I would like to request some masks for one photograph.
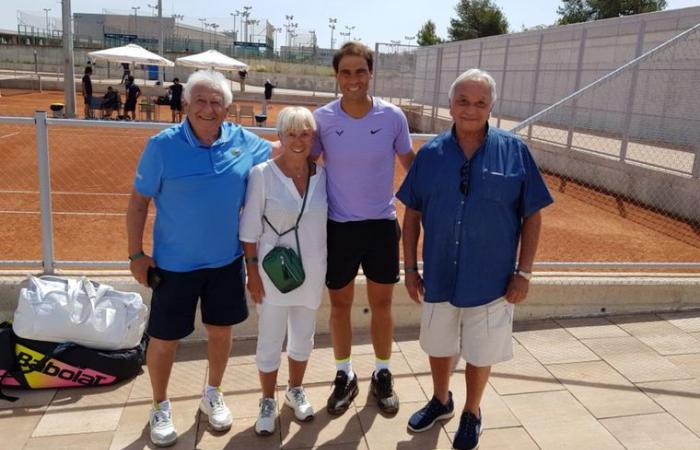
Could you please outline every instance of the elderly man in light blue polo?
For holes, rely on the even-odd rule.
[[[177,437],[167,394],[167,387],[178,341],[193,332],[196,308],[199,303],[208,338],[208,383],[204,390],[199,408],[208,418],[213,430],[224,431],[231,427],[232,419],[220,388],[231,347],[231,327],[247,318],[242,245],[238,240],[239,213],[244,203],[249,170],[255,165],[269,159],[271,144],[234,124],[224,121],[232,98],[228,81],[219,72],[199,71],[190,76],[183,93],[187,117],[184,121],[161,132],[149,140],[138,164],[127,214],[128,250],[131,271],[137,282],[154,288],[147,334],[151,337],[147,354],[147,364],[153,392],[153,405],[150,415],[150,438],[156,446],[173,446]],[[153,234],[153,257],[143,252],[143,236],[150,199],[155,201],[156,213]]]
[[[421,347],[429,354],[434,393],[433,399],[409,419],[408,428],[415,432],[427,431],[436,421],[453,417],[454,405],[449,386],[453,357],[459,354],[466,360],[466,385],[467,397],[453,445],[457,450],[478,448],[482,422],[480,404],[492,365],[512,358],[512,322],[514,305],[526,299],[541,226],[540,210],[553,201],[526,145],[515,136],[487,125],[496,96],[495,82],[489,74],[477,69],[471,69],[458,76],[449,91],[450,111],[454,125],[421,148],[396,197],[407,206],[404,221],[404,242],[405,284],[411,298],[418,303],[424,297],[420,336]],[[421,224],[425,232],[423,248],[423,279],[417,267],[417,246]]]

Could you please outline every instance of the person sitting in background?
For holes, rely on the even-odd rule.
[[[103,111],[102,116],[103,119],[112,118],[112,114],[114,110],[119,110],[119,93],[110,86],[109,86],[106,93],[103,95],[102,102],[101,106]]]
[[[308,359],[313,348],[316,313],[321,301],[326,267],[326,232],[327,208],[325,169],[312,163],[309,159],[316,126],[312,113],[304,107],[287,107],[280,112],[277,122],[278,133],[282,146],[282,154],[254,167],[250,173],[239,233],[244,249],[248,278],[247,287],[258,311],[258,334],[256,359],[262,391],[259,414],[255,426],[256,434],[266,436],[274,432],[277,413],[275,390],[283,343],[286,335],[289,370],[288,388],[284,397],[285,404],[293,409],[296,419],[305,423],[313,418],[314,412],[302,386]],[[286,293],[280,292],[262,267],[263,259],[277,244],[297,249],[297,242],[306,278],[299,287]],[[294,232],[284,232],[294,228],[297,223],[298,241]]]

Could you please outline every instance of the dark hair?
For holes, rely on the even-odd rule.
[[[129,75],[127,78],[127,81],[132,82],[134,82],[135,79],[133,75]]]
[[[335,54],[333,58],[333,67],[336,73],[339,71],[339,64],[343,57],[348,56],[358,56],[363,57],[366,61],[370,72],[373,72],[373,51],[365,45],[360,42],[354,41],[349,41],[342,46]]]
[[[88,67],[85,67],[84,73],[87,74],[91,74],[92,72],[92,67],[90,66],[86,66]]]
[[[173,82],[179,82],[179,78],[175,77],[173,80]]]

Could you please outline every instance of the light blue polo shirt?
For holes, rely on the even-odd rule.
[[[153,256],[157,265],[165,270],[181,272],[226,266],[242,254],[242,247],[238,239],[239,213],[244,203],[248,173],[253,166],[268,159],[271,151],[270,143],[234,124],[227,122],[222,123],[220,137],[210,146],[204,146],[196,139],[187,119],[180,124],[171,127],[150,138],[138,164],[134,185],[136,191],[145,196],[153,198],[156,206],[156,215],[153,234],[154,247]]]
[[[460,170],[466,158],[451,130],[441,134],[421,148],[397,194],[397,198],[408,207],[421,212],[424,231],[423,254],[423,272],[426,302],[449,302],[458,307],[473,307],[488,303],[504,295],[515,266],[522,220],[553,202],[541,175],[527,147],[520,139],[502,130],[489,128],[484,142],[471,158],[469,169],[469,188],[466,197],[460,190]]]

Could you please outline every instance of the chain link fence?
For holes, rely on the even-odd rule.
[[[696,247],[700,248],[700,118],[697,113],[700,95],[697,85],[700,78],[700,24],[652,50],[517,125],[511,129],[528,142],[542,169],[547,172],[550,186],[555,191],[584,201]],[[641,43],[637,42],[637,53],[641,52]]]

